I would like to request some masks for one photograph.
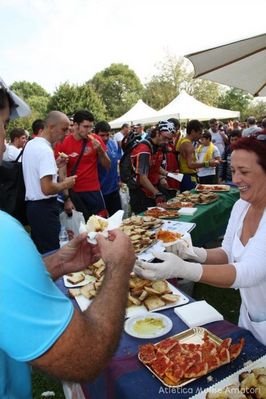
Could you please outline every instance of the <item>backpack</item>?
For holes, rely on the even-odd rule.
[[[0,166],[0,209],[8,213],[20,221],[23,225],[27,224],[26,212],[25,191],[25,187],[22,168],[22,163],[17,161],[22,155],[23,149],[18,156],[15,161],[2,161],[2,164]]]
[[[124,152],[120,160],[119,166],[120,172],[120,177],[121,181],[127,185],[129,189],[135,189],[139,186],[136,180],[136,174],[133,167],[131,159],[131,155],[134,148],[140,143],[147,144],[152,152],[152,145],[149,140],[144,139],[142,140],[131,131],[127,137],[123,139],[122,144],[122,148]]]

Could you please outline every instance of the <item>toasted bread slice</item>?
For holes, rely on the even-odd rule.
[[[169,293],[169,288],[168,283],[164,280],[156,280],[158,281],[153,281],[152,284],[152,288],[157,291],[161,294],[165,293]]]
[[[156,290],[151,287],[144,287],[145,291],[147,291],[148,294],[153,295],[158,295],[162,294],[160,292]]]
[[[80,293],[84,296],[89,299],[92,299],[95,295],[96,291],[95,290],[94,283],[90,283],[92,284],[88,284],[80,288]]]
[[[150,311],[154,310],[161,307],[165,305],[165,303],[160,297],[153,295],[144,300],[144,303],[147,309]]]
[[[83,281],[84,281],[85,277],[86,276],[82,273],[72,273],[72,276],[68,276],[67,279],[68,282],[72,284],[77,284]]]
[[[138,306],[141,305],[141,301],[138,299],[129,294],[128,295],[128,300],[133,304]]]
[[[75,298],[77,296],[81,294],[80,289],[81,288],[70,288],[72,289],[68,289],[68,294],[70,298]]]
[[[138,299],[142,302],[143,301],[148,297],[148,292],[146,291],[144,289]]]
[[[166,302],[170,303],[174,303],[178,301],[180,297],[179,295],[173,294],[165,294],[160,297]]]

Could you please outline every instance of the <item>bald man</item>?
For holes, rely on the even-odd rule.
[[[76,176],[66,177],[62,182],[57,182],[58,171],[58,167],[65,166],[63,159],[54,160],[53,145],[57,142],[63,140],[69,129],[69,119],[64,113],[57,111],[52,111],[47,116],[44,122],[44,129],[40,135],[26,145],[23,156],[22,165],[26,190],[27,214],[28,222],[31,228],[31,236],[40,253],[43,254],[59,248],[59,234],[60,230],[59,213],[57,198],[58,193],[72,187],[75,182]]]

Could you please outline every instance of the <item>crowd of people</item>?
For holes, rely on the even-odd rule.
[[[70,118],[62,112],[52,110],[43,121],[38,119],[33,125],[34,138],[29,141],[21,128],[10,131],[10,143],[5,142],[9,119],[22,113],[25,106],[2,81],[0,87],[0,160],[14,161],[23,148],[22,163],[26,192],[27,215],[31,238],[21,224],[5,212],[0,211],[1,295],[0,320],[1,329],[0,338],[0,398],[17,397],[24,399],[31,397],[30,364],[63,380],[83,381],[93,379],[102,370],[117,348],[123,325],[128,292],[129,276],[133,268],[136,274],[146,279],[156,279],[177,277],[221,287],[231,287],[240,289],[242,300],[239,325],[250,330],[259,341],[266,345],[266,251],[264,241],[266,230],[266,157],[266,118],[254,129],[254,118],[249,118],[248,127],[241,132],[240,126],[221,125],[212,118],[207,130],[199,120],[188,121],[185,135],[180,133],[180,122],[174,119],[160,122],[145,132],[140,124],[133,128],[126,124],[112,139],[110,125],[105,121],[94,123],[94,116],[88,110],[77,110]],[[90,215],[95,214],[106,217],[121,209],[119,172],[118,165],[127,154],[127,146],[132,135],[134,140],[129,156],[134,176],[129,188],[131,210],[135,213],[143,212],[147,207],[157,205],[176,195],[177,190],[184,191],[194,188],[198,180],[203,183],[231,182],[239,188],[240,200],[234,205],[221,248],[207,250],[194,247],[195,256],[191,258],[181,240],[172,254],[167,252],[155,254],[161,263],[136,261],[133,247],[128,236],[118,230],[110,231],[107,239],[97,235],[97,245],[88,244],[85,234],[80,234],[59,250],[59,198],[63,200],[65,212],[71,215],[73,209],[81,210],[87,220]],[[101,258],[105,261],[106,269],[102,287],[92,305],[82,314],[73,308],[71,301],[57,288],[54,281],[67,273],[80,270]],[[168,172],[184,174],[181,183],[171,179]]]

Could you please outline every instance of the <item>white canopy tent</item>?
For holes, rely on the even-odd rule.
[[[157,115],[161,120],[166,119],[173,117],[177,118],[181,120],[189,120],[193,119],[204,120],[208,120],[212,118],[221,119],[239,118],[241,112],[237,111],[233,111],[209,106],[197,100],[193,97],[188,94],[185,90],[182,90],[179,95],[166,106],[160,110],[159,110]]]
[[[110,122],[109,123],[112,129],[119,128],[125,123],[134,124],[141,123],[145,124],[154,122],[154,117],[156,120],[156,116],[158,112],[146,104],[140,99],[139,99],[137,103],[127,112],[123,115],[116,119]]]

